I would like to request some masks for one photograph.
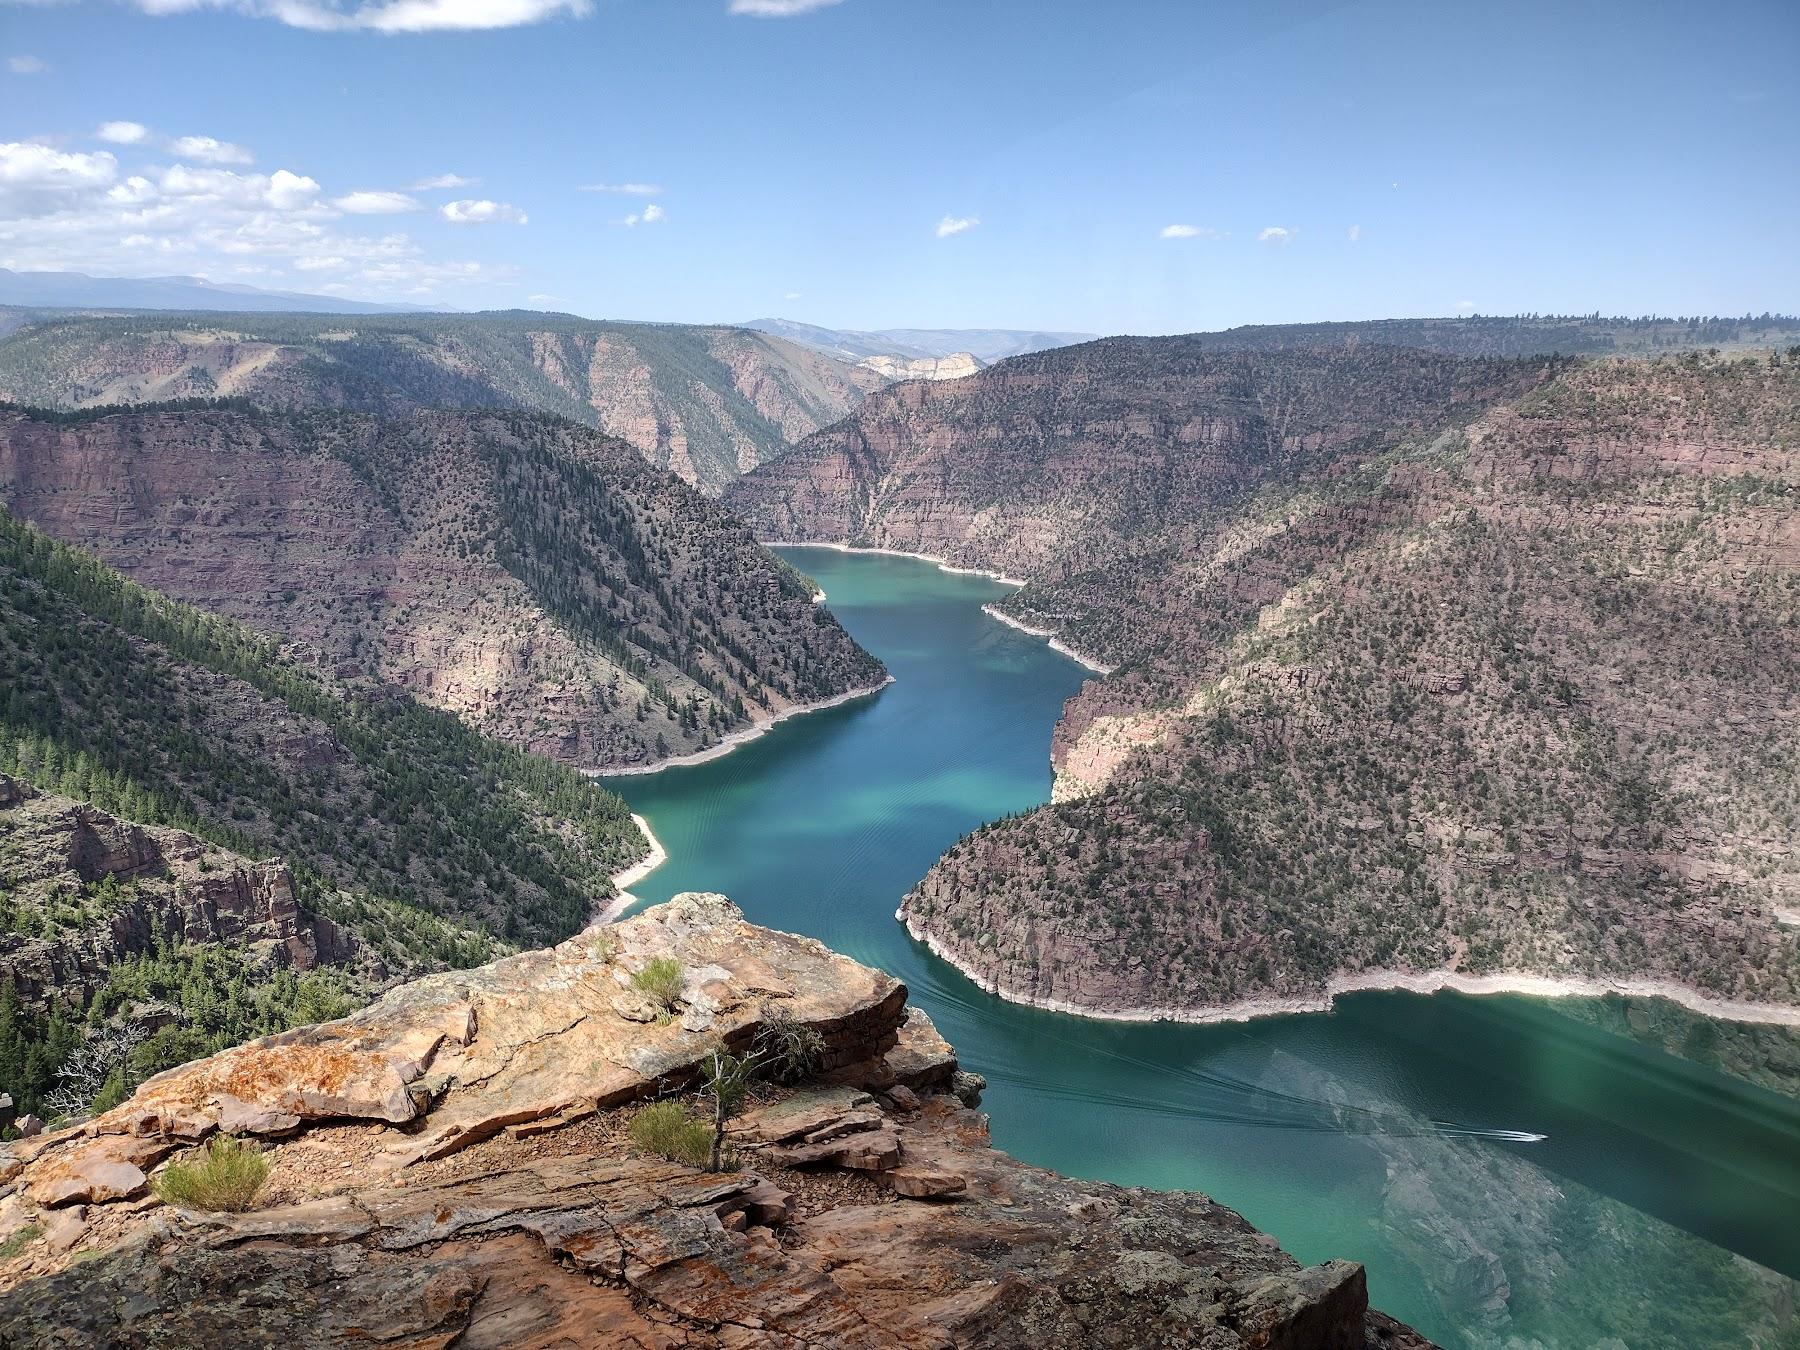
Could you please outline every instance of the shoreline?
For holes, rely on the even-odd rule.
[[[644,879],[669,859],[668,851],[654,833],[646,818],[639,813],[632,813],[631,818],[649,845],[649,851],[644,858],[611,876],[610,881],[616,892],[615,896],[600,910],[587,926],[590,930],[613,922],[639,898],[630,893],[629,887]]]
[[[1016,588],[1023,588],[1028,582],[987,569],[960,566],[935,555],[891,548],[857,546],[820,540],[757,540],[764,548],[823,548],[845,553],[860,553],[902,557],[928,562],[950,574],[982,576]]]
[[[981,576],[1017,588],[1023,588],[1029,583],[992,570],[956,565],[936,555],[890,548],[853,546],[847,544],[815,540],[758,540],[762,546],[768,548],[820,548],[854,554],[874,554],[908,558],[931,563],[948,574]],[[1058,635],[1059,630],[1034,628],[1001,612],[990,601],[981,606],[984,613],[997,620],[1029,635],[1048,639],[1048,647],[1102,677],[1114,673],[1118,667],[1107,665],[1069,646]],[[825,597],[822,589],[814,600],[821,604]]]
[[[638,776],[660,772],[665,769],[699,764],[723,757],[741,746],[761,737],[774,727],[794,717],[823,710],[878,693],[894,682],[894,677],[890,674],[877,684],[852,690],[826,699],[791,706],[778,713],[753,721],[751,725],[732,733],[710,747],[648,764],[614,768],[592,768],[579,770],[590,778]]]
[[[982,605],[982,610],[990,617],[1029,636],[1047,638],[1049,648],[1093,672],[1102,676],[1112,675],[1118,667],[1104,664],[1064,643],[1058,635],[1059,630],[1035,628],[999,610],[993,602]]]
[[[1377,970],[1330,977],[1322,994],[1250,999],[1195,1008],[1134,1008],[1098,1010],[1064,1000],[1032,995],[983,981],[966,969],[934,934],[920,930],[901,908],[894,915],[913,938],[988,994],[1013,1004],[1102,1021],[1202,1025],[1242,1022],[1264,1017],[1331,1012],[1338,996],[1361,992],[1408,992],[1428,995],[1448,991],[1474,996],[1512,994],[1547,998],[1620,996],[1665,999],[1691,1012],[1717,1020],[1764,1025],[1800,1027],[1800,1007],[1723,999],[1672,981],[1649,978],[1552,977],[1521,972],[1475,975],[1443,969],[1423,972]]]

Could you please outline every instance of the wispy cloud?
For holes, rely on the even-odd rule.
[[[1362,238],[1363,228],[1360,224],[1353,224],[1348,227],[1347,233],[1347,237],[1350,242],[1358,242]]]
[[[1281,226],[1270,226],[1262,229],[1257,236],[1260,242],[1282,245],[1289,243],[1299,231]]]
[[[347,214],[368,215],[396,214],[418,210],[420,205],[417,200],[402,192],[378,190],[358,190],[332,200],[332,205]]]
[[[946,215],[938,223],[935,229],[936,237],[942,239],[966,232],[976,227],[981,223],[979,217],[957,217]]]
[[[94,133],[98,139],[111,143],[122,145],[134,145],[144,142],[150,134],[148,128],[139,123],[128,121],[109,121],[101,124]]]
[[[579,190],[584,192],[646,197],[660,196],[664,190],[661,185],[641,182],[597,183],[581,185]]]
[[[1165,226],[1158,232],[1161,239],[1187,239],[1191,238],[1212,239],[1219,239],[1227,237],[1227,233],[1208,227],[1178,223]]]
[[[642,211],[625,216],[621,223],[628,227],[635,227],[639,225],[654,225],[666,220],[666,212],[659,204],[649,203]]]
[[[835,5],[842,0],[730,0],[729,9],[730,14],[767,18],[792,17]]]
[[[169,142],[168,148],[178,156],[203,163],[222,165],[248,165],[254,162],[254,156],[244,147],[207,136],[182,136]]]
[[[238,13],[313,31],[363,31],[394,34],[460,30],[489,30],[523,26],[563,17],[582,17],[591,12],[592,0],[374,0],[360,3],[356,0],[125,0],[135,8],[153,17],[184,13],[204,8],[228,9]]]
[[[445,220],[457,224],[507,223],[521,225],[528,223],[527,214],[515,205],[484,199],[463,199],[444,204],[439,211]]]
[[[508,280],[518,271],[509,264],[437,259],[404,233],[359,234],[339,227],[352,217],[325,196],[317,178],[285,168],[266,174],[194,163],[125,167],[111,149],[81,153],[38,142],[0,142],[0,255],[11,268],[86,271],[120,275],[156,275],[178,270],[223,279],[244,277],[305,282],[308,289],[429,300],[444,286],[470,287]],[[147,134],[140,143],[114,142],[122,152],[143,154],[159,141]]]
[[[446,190],[477,186],[481,180],[452,173],[445,173],[420,180],[409,185],[408,191],[425,191]]]
[[[10,72],[17,75],[30,75],[44,72],[48,68],[45,62],[38,57],[23,54],[10,56],[7,60],[7,67]]]

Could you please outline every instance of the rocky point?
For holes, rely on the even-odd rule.
[[[0,1343],[12,1345],[759,1346],[1146,1345],[1285,1348],[1425,1346],[1415,1334],[1368,1308],[1363,1268],[1346,1260],[1304,1268],[1237,1215],[1205,1197],[1079,1182],[1020,1164],[990,1148],[979,1088],[897,981],[808,939],[755,927],[721,896],[688,894],[620,924],[477,969],[418,979],[351,1017],[244,1045],[150,1079],[124,1104],[84,1123],[0,1152]],[[813,1029],[820,1039],[813,1077],[797,1086],[758,1085],[732,1132],[739,1169],[715,1174],[637,1152],[624,1129],[637,1103],[690,1088],[708,1051],[749,1046],[772,1018]],[[239,1214],[193,1212],[161,1203],[152,1185],[158,1170],[221,1131],[257,1141],[272,1165],[258,1208]],[[678,961],[683,980],[675,1014],[651,1010],[630,977],[660,957]]]

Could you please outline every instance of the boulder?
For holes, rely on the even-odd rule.
[[[77,1136],[38,1158],[31,1168],[27,1192],[33,1201],[48,1208],[76,1203],[101,1204],[142,1194],[148,1187],[147,1169],[176,1149],[176,1141],[103,1134],[88,1141]]]

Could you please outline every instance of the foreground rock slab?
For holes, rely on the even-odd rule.
[[[0,1344],[10,1347],[114,1345],[803,1347],[1176,1346],[1278,1350],[1417,1350],[1427,1343],[1369,1308],[1362,1267],[1344,1260],[1304,1269],[1238,1216],[1202,1196],[1084,1184],[1020,1164],[989,1147],[986,1120],[949,1089],[961,1071],[900,983],[804,939],[756,928],[719,896],[684,896],[598,936],[401,989],[358,1016],[239,1048],[160,1076],[124,1105],[79,1128],[12,1146],[0,1169]],[[633,1151],[624,1133],[634,1100],[681,1090],[708,1047],[743,1043],[776,1014],[817,1029],[826,1048],[819,1081],[785,1089],[762,1084],[732,1138],[741,1169],[716,1175]],[[225,1124],[264,1140],[273,1170],[259,1210],[237,1216],[161,1206],[135,1179]],[[673,954],[687,977],[679,1015],[649,1025],[618,1014],[612,1001],[647,960]]]

